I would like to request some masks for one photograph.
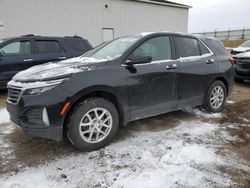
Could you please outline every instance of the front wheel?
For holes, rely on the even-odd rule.
[[[67,127],[67,135],[72,144],[79,149],[83,151],[89,151],[96,150],[107,145],[110,142],[117,131],[119,123],[119,116],[116,107],[110,102],[102,98],[92,98],[94,99],[89,99],[79,104],[74,110],[69,120]]]
[[[223,110],[225,104],[226,96],[227,94],[225,84],[221,81],[217,80],[212,83],[212,84],[209,88],[207,93],[206,96],[203,107],[208,111],[213,113],[220,112]]]

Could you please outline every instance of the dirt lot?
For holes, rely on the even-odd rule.
[[[183,144],[204,144],[208,146],[212,144],[215,149],[215,153],[218,158],[221,157],[229,160],[228,163],[232,163],[230,158],[234,158],[235,163],[231,165],[216,165],[215,170],[212,174],[219,173],[228,178],[234,183],[225,184],[221,184],[209,176],[211,180],[207,180],[209,187],[249,187],[250,183],[250,93],[250,83],[245,83],[235,85],[232,95],[228,99],[224,112],[214,116],[198,110],[187,110],[174,112],[159,116],[138,121],[131,123],[126,127],[120,130],[112,144],[105,150],[100,150],[97,158],[94,153],[86,154],[89,160],[96,158],[100,159],[107,157],[105,154],[110,150],[114,151],[117,148],[111,146],[121,143],[124,140],[129,140],[136,132],[146,132],[152,134],[156,133],[159,134],[171,131],[175,131],[183,122],[197,122],[214,124],[220,128],[216,131],[209,137],[193,136],[192,132],[188,133],[184,132],[181,136],[178,133],[177,138],[182,140]],[[14,176],[20,172],[24,171],[30,167],[34,168],[40,165],[49,164],[58,159],[63,159],[64,157],[81,155],[82,153],[73,148],[68,141],[60,142],[59,143],[39,138],[34,138],[24,133],[6,120],[1,123],[1,119],[6,119],[7,113],[2,111],[0,119],[0,178],[12,175]],[[6,91],[0,94],[0,108],[4,109],[6,97]],[[129,162],[124,166],[118,165],[115,170],[121,170],[121,168],[128,168]],[[175,181],[176,187],[182,187],[183,185],[181,181]],[[203,169],[203,165],[198,165],[194,167],[197,170]],[[127,155],[133,155],[126,153],[122,153],[121,158],[126,158]],[[111,185],[118,180],[114,179],[106,185]],[[203,172],[209,172],[211,169],[206,168]],[[95,185],[96,187],[101,186],[98,182]],[[214,137],[219,135],[216,141],[216,143]],[[109,156],[113,160],[117,157]],[[174,145],[167,149],[171,150]],[[146,139],[147,143],[151,141]],[[117,158],[118,161],[122,159]],[[231,156],[228,158],[225,156]]]

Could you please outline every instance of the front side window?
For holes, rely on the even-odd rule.
[[[19,55],[24,55],[31,54],[31,45],[30,41],[16,41],[18,42],[13,42],[6,45],[0,49],[0,52],[2,56]]]
[[[103,43],[102,45],[98,46],[92,50],[83,55],[82,57],[91,57],[97,59],[109,59],[109,60],[121,57],[127,50],[141,38],[141,36],[132,36],[128,37],[125,37],[119,38],[107,43]]]
[[[181,37],[175,37],[175,41],[179,54],[179,56],[180,58],[185,57],[196,56],[200,56],[200,50],[199,45],[197,40],[193,38]]]
[[[171,46],[170,40],[168,36],[161,36],[163,37],[158,37],[152,38],[146,41],[142,44],[133,52],[132,56],[148,56],[152,57],[152,61],[167,60],[168,60],[172,59]]]
[[[35,40],[36,49],[36,53],[41,54],[57,53],[59,53],[63,51],[60,46],[59,42],[55,41],[50,41],[40,40],[42,41],[37,40],[36,42]]]

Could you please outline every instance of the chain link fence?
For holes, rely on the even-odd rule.
[[[243,29],[230,30],[218,31],[217,30],[210,32],[206,32],[196,33],[194,34],[199,34],[205,36],[218,38],[220,40],[229,40],[246,39],[250,39],[250,28],[247,28],[243,27]]]

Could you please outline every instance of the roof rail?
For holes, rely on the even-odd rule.
[[[34,34],[25,34],[27,35],[22,35],[22,37],[27,37],[34,36]]]
[[[70,38],[83,38],[81,36],[75,35],[73,36],[65,36],[63,37]]]

